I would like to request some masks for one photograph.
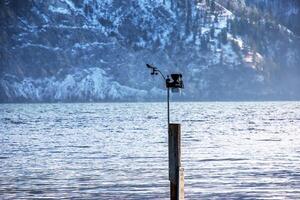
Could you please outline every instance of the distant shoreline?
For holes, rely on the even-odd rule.
[[[165,100],[146,100],[140,101],[128,100],[123,100],[121,101],[48,101],[34,102],[27,101],[29,102],[17,102],[19,101],[13,102],[0,102],[0,104],[74,104],[89,104],[98,103],[96,104],[103,103],[103,104],[110,103],[114,104],[121,103],[164,103],[167,101]],[[172,103],[222,103],[229,103],[231,102],[235,103],[252,102],[300,102],[300,99],[255,99],[257,100],[252,99],[248,99],[246,100],[171,100]]]

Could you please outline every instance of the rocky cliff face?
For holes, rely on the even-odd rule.
[[[295,26],[290,29],[288,23],[284,23],[285,19],[265,16],[259,3],[251,5],[246,1],[238,1],[231,3],[224,1],[139,0],[135,1],[111,0],[33,0],[29,1],[13,0],[0,1],[0,18],[1,28],[0,33],[1,53],[0,102],[29,101],[98,101],[121,100],[150,100],[162,98],[163,90],[163,83],[152,79],[145,67],[145,63],[152,63],[160,67],[164,73],[183,72],[186,87],[181,98],[192,100],[219,100],[281,98],[298,98],[300,93],[297,84],[299,84],[299,38]],[[292,12],[298,14],[298,5],[291,4]],[[240,12],[236,7],[242,5],[245,12]],[[287,19],[291,19],[287,13]]]

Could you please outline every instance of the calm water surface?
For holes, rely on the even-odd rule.
[[[101,103],[97,104],[0,104],[0,199],[64,198],[69,199],[167,199],[169,193],[166,121],[166,107],[164,103]],[[182,163],[185,170],[185,187],[186,199],[300,199],[300,102],[256,102],[254,103],[171,103],[172,113],[171,121],[182,123]]]

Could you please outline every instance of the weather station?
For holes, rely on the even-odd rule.
[[[156,75],[161,75],[161,76],[165,82],[165,86],[167,90],[167,103],[168,137],[168,143],[169,165],[169,170],[170,192],[170,200],[184,200],[184,169],[181,165],[181,125],[176,123],[170,123],[170,89],[174,93],[180,92],[184,87],[182,76],[182,74],[171,74],[166,76],[155,66],[150,64],[146,64],[147,68],[151,69],[151,75],[155,76]]]

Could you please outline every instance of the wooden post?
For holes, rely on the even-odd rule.
[[[173,200],[184,200],[184,170],[181,166],[181,129],[180,124],[170,124],[169,127],[168,141],[169,151],[169,169],[170,191],[170,199]]]

